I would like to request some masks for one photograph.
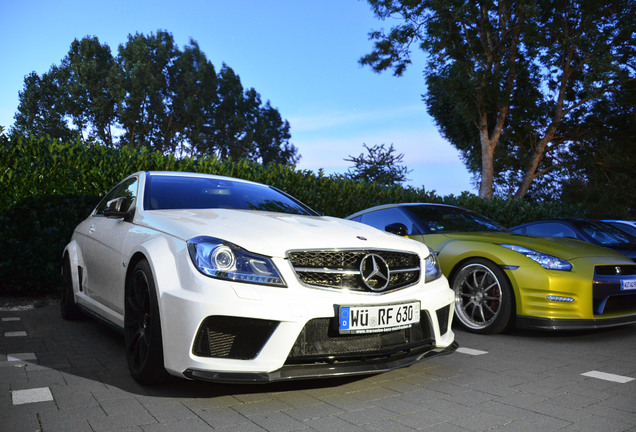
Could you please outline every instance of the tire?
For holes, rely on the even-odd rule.
[[[83,314],[79,306],[75,303],[70,261],[69,257],[65,255],[62,267],[62,286],[60,292],[60,309],[62,318],[66,320],[78,320],[83,318]]]
[[[130,372],[134,379],[141,384],[148,385],[157,384],[165,382],[168,376],[164,366],[161,326],[156,289],[153,276],[148,262],[144,260],[137,263],[127,280],[125,294],[124,326],[126,355]]]
[[[500,333],[509,327],[514,310],[515,299],[510,283],[503,271],[494,263],[485,259],[476,258],[464,262],[453,274],[451,285],[456,294],[455,316],[460,325],[469,331],[482,334]]]

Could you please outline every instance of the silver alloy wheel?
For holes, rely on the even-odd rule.
[[[489,267],[480,263],[471,263],[462,268],[453,280],[453,286],[456,296],[456,303],[455,307],[456,315],[463,325],[472,330],[485,330],[495,323],[500,314],[503,302],[508,300],[504,298],[504,290],[498,277]]]

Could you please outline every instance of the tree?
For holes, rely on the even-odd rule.
[[[107,146],[112,147],[114,143],[112,131],[116,124],[116,102],[109,90],[111,73],[115,67],[115,61],[108,46],[100,43],[96,37],[87,37],[81,40],[73,40],[69,52],[62,62],[62,67],[68,74],[68,80],[65,84],[67,97],[66,110],[80,131],[87,134],[89,139],[102,143]]]
[[[636,4],[629,0],[613,0],[605,2],[590,0],[563,1],[559,0],[532,1],[494,0],[479,2],[464,0],[369,0],[376,15],[381,19],[394,18],[400,21],[389,32],[377,31],[369,33],[375,49],[360,60],[362,64],[369,65],[378,72],[390,69],[399,77],[411,62],[411,48],[416,44],[429,55],[425,75],[427,92],[424,97],[428,110],[445,138],[458,149],[468,169],[480,178],[479,196],[492,199],[496,181],[517,179],[514,197],[519,198],[526,195],[535,180],[558,168],[551,155],[575,142],[575,137],[568,135],[593,107],[595,101],[604,99],[621,83],[634,78],[634,35]]]
[[[596,102],[593,113],[583,121],[584,127],[580,132],[581,138],[571,153],[563,156],[571,159],[566,182],[563,189],[562,200],[568,202],[581,203],[590,210],[591,217],[636,219],[636,178],[633,174],[636,170],[636,83],[632,81],[626,84],[622,91],[614,93],[610,99]]]
[[[290,126],[288,120],[283,120],[278,110],[271,107],[269,100],[260,110],[255,130],[254,141],[258,148],[257,154],[263,163],[294,163],[298,162],[300,158],[295,147],[288,141],[291,137],[290,130]]]
[[[212,153],[212,138],[215,125],[214,119],[219,97],[218,92],[218,81],[213,64],[208,60],[195,41],[191,40],[190,46],[186,46],[170,68],[170,83],[172,112],[176,123],[183,125],[179,142],[182,151],[194,155]]]
[[[369,147],[365,144],[363,145],[368,154],[361,153],[358,157],[349,155],[349,159],[344,159],[345,161],[354,163],[353,171],[349,171],[344,175],[356,181],[375,182],[385,185],[392,185],[407,181],[406,175],[410,172],[406,166],[399,165],[403,159],[404,154],[395,154],[395,150],[392,143],[387,149],[383,143]]]
[[[55,66],[41,77],[34,72],[25,81],[24,91],[20,93],[20,101],[14,131],[22,134],[35,133],[65,140],[78,137],[109,146],[145,147],[155,150],[193,156],[216,155],[220,157],[268,162],[295,163],[299,158],[296,147],[290,141],[289,124],[269,102],[263,104],[260,94],[253,88],[245,89],[236,73],[225,63],[218,73],[194,40],[181,51],[175,43],[172,35],[164,30],[150,35],[139,34],[129,35],[127,42],[119,46],[117,56],[113,58],[110,48],[93,36],[75,40],[59,66]]]
[[[238,75],[224,63],[218,75],[218,86],[219,102],[216,111],[215,121],[216,127],[214,131],[215,150],[221,158],[231,157],[236,159],[243,158],[255,153],[255,147],[252,139],[254,127],[255,112],[261,104],[260,95],[252,89],[245,91]]]
[[[114,78],[118,103],[119,119],[125,132],[122,138],[123,144],[133,147],[147,147],[153,150],[168,151],[176,147],[175,140],[180,127],[173,121],[169,96],[169,66],[176,56],[176,50],[172,35],[160,30],[156,35],[146,36],[142,34],[129,35],[127,43],[119,47],[117,71]]]
[[[25,77],[24,90],[19,93],[19,105],[11,132],[26,135],[46,136],[47,135],[67,141],[73,140],[80,132],[76,129],[72,129],[69,125],[67,115],[68,96],[61,89],[68,80],[67,70],[53,66],[49,71],[40,77],[34,72]]]

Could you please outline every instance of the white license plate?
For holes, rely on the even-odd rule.
[[[621,280],[621,290],[636,290],[636,280]]]
[[[341,334],[355,334],[384,332],[407,328],[420,321],[420,301],[414,301],[406,303],[382,305],[348,306],[340,306],[338,311],[339,321],[339,330]]]

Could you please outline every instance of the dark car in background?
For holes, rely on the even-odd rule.
[[[631,235],[636,237],[636,221],[624,220],[604,220],[604,221],[621,230],[626,232]]]

